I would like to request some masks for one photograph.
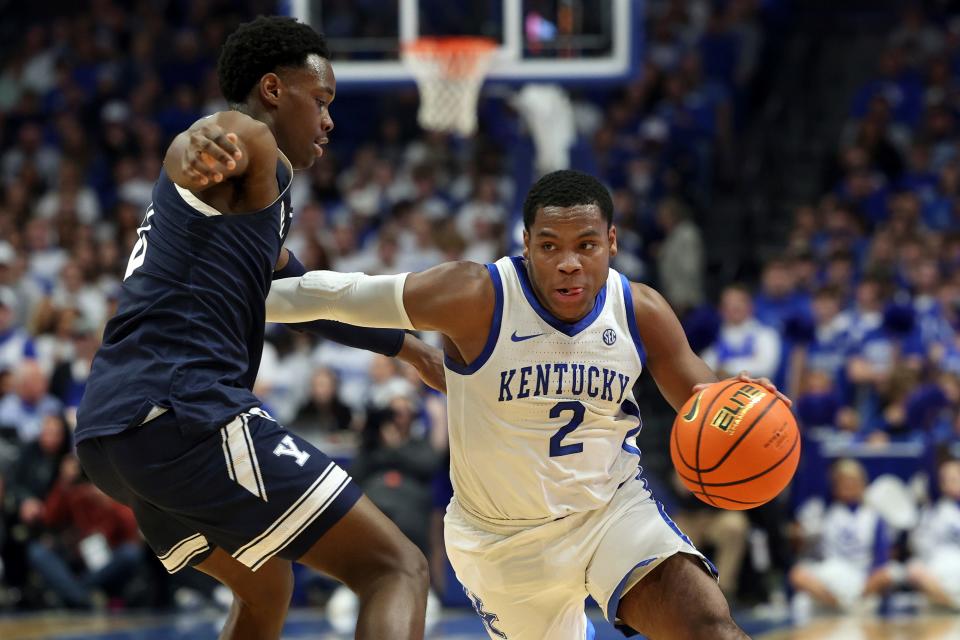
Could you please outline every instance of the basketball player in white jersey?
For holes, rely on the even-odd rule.
[[[504,258],[489,266],[467,262],[445,263],[421,273],[386,276],[310,272],[301,278],[276,281],[267,302],[267,319],[290,322],[327,316],[360,325],[440,331],[445,337],[453,497],[444,522],[448,556],[492,639],[519,640],[582,640],[594,635],[583,609],[589,594],[628,636],[637,631],[653,639],[746,639],[732,618],[711,566],[654,500],[641,474],[635,438],[642,425],[631,389],[646,364],[667,400],[678,409],[700,384],[716,381],[716,375],[690,349],[679,322],[665,300],[649,287],[632,283],[608,266],[617,249],[610,194],[596,179],[575,171],[558,171],[540,179],[525,199],[524,257]]]

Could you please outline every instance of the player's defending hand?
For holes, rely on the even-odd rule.
[[[785,395],[779,391],[772,381],[765,377],[757,378],[751,377],[746,371],[742,371],[736,376],[728,379],[744,382],[751,382],[761,386],[773,393],[789,406],[792,406],[792,401]],[[714,383],[702,383],[694,386],[693,393],[694,394]]]
[[[188,180],[190,185],[186,187],[192,190],[201,190],[222,181],[236,170],[243,156],[236,133],[228,132],[214,122],[205,122],[192,127],[181,135],[186,136],[186,144],[182,146],[182,152],[174,168],[180,170],[180,175]]]

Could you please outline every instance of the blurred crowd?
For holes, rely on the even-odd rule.
[[[751,89],[765,45],[760,0],[652,0],[647,3],[646,44],[640,77],[619,88],[573,92],[578,143],[574,164],[603,178],[614,194],[620,250],[614,267],[661,290],[676,309],[694,345],[718,371],[771,377],[792,396],[804,433],[859,443],[919,442],[945,458],[960,439],[960,249],[958,119],[960,113],[960,22],[910,9],[890,36],[874,77],[858,92],[819,200],[798,208],[782,252],[752,281],[712,292],[705,287],[706,246],[697,222],[729,169],[736,138],[749,115]],[[95,0],[23,26],[0,71],[0,606],[65,606],[81,608],[174,602],[177,588],[207,588],[180,576],[169,582],[149,559],[131,515],[86,482],[71,452],[71,428],[103,326],[113,312],[125,266],[169,140],[202,115],[224,108],[214,70],[220,43],[239,22],[276,10],[275,2]],[[384,274],[420,270],[450,258],[486,262],[517,249],[518,205],[527,186],[516,179],[516,154],[527,134],[524,123],[502,100],[482,99],[480,133],[466,142],[416,128],[416,91],[403,87],[391,93],[342,92],[331,111],[337,124],[327,154],[294,183],[295,224],[287,245],[308,267]],[[446,575],[438,516],[449,497],[444,402],[398,362],[271,326],[256,390],[273,414],[346,464],[367,493],[431,559],[435,586],[442,590]],[[734,513],[719,524],[680,494],[678,519],[704,547],[723,550],[727,595],[736,596],[739,575],[755,528],[786,544],[803,538]],[[800,589],[809,575],[788,572],[794,548],[773,554],[773,570]]]

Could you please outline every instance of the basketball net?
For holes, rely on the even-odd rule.
[[[416,79],[420,95],[418,122],[425,130],[453,132],[470,137],[477,129],[476,108],[482,83],[490,66],[496,47],[495,41],[478,37],[428,37],[418,39],[403,48],[403,60]]]

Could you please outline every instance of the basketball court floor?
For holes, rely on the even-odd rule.
[[[216,637],[223,615],[214,613],[168,616],[130,615],[83,615],[64,612],[0,617],[0,638],[5,640],[209,640]],[[740,622],[754,640],[960,640],[960,616],[915,616],[899,619],[851,618],[815,620],[800,630],[779,624],[745,619]],[[426,638],[430,640],[483,640],[487,638],[478,619],[470,611],[447,613]],[[302,610],[291,612],[284,633],[284,639],[343,640],[351,636],[335,634],[320,613]],[[603,621],[595,620],[597,640],[612,640],[624,637]]]

